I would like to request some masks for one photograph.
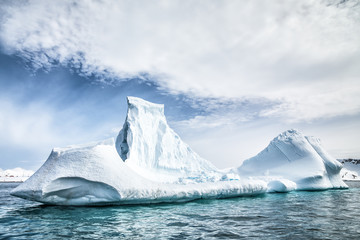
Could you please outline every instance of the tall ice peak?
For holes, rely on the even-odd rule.
[[[181,139],[170,127],[167,122],[164,113],[164,105],[152,103],[136,97],[127,97],[128,109],[126,119],[122,129],[119,134],[116,140],[116,148],[121,158],[132,168],[140,168],[150,170],[170,170],[176,172],[186,172],[191,173],[212,170],[217,170],[211,163],[203,159],[197,154],[185,143]]]
[[[164,113],[164,105],[162,104],[158,104],[146,101],[146,100],[136,97],[128,96],[127,99],[128,107],[128,111],[131,109],[135,108],[138,109],[145,109],[147,110],[158,111],[158,113],[163,115]]]

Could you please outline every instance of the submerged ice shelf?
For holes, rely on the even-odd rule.
[[[238,168],[225,171],[220,170],[194,152],[168,125],[164,113],[164,105],[147,102],[139,98],[128,97],[128,110],[126,120],[116,140],[110,139],[95,143],[53,149],[48,159],[38,171],[25,182],[13,190],[11,194],[18,197],[48,204],[67,205],[90,205],[129,204],[171,202],[180,202],[203,198],[221,198],[262,194],[268,191],[273,192],[283,192],[302,189],[321,189],[346,187],[340,177],[341,164],[336,164],[333,160],[322,148],[318,140],[306,137],[295,131],[287,131],[270,143],[269,147],[255,157],[245,161],[243,165]]]

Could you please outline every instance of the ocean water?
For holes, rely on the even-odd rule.
[[[334,190],[311,192],[294,192],[283,194],[268,194],[256,197],[249,197],[215,200],[201,200],[179,204],[161,204],[134,206],[93,207],[68,207],[48,206],[23,200],[10,196],[9,192],[18,184],[10,183],[0,183],[0,239],[243,239],[360,239],[360,188],[352,188],[345,190]]]

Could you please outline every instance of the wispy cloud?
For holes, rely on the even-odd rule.
[[[219,103],[224,99],[266,99],[279,104],[269,106],[261,112],[261,116],[275,116],[292,121],[301,121],[360,113],[360,85],[358,81],[360,74],[360,14],[360,4],[356,1],[317,1],[313,0],[297,1],[208,1],[204,3],[197,1],[61,1],[52,2],[35,0],[14,3],[10,2],[1,6],[2,13],[0,38],[3,46],[8,53],[21,56],[36,68],[50,68],[55,64],[76,67],[83,75],[96,76],[100,79],[127,79],[140,76],[147,76],[164,90],[172,94],[183,93],[193,98],[214,98]]]

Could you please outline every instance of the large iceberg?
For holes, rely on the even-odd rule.
[[[233,171],[242,176],[247,176],[253,179],[261,179],[268,182],[268,191],[283,192],[294,190],[318,190],[334,188],[347,188],[347,185],[342,181],[340,173],[342,166],[335,158],[331,157],[329,153],[322,147],[320,140],[314,137],[305,136],[296,130],[289,130],[274,138],[267,147],[257,155],[244,161],[242,165]]]
[[[266,182],[259,180],[231,180],[226,177],[226,173],[219,170],[207,161],[201,158],[187,145],[180,138],[168,125],[165,118],[163,105],[155,104],[133,97],[128,97],[128,112],[123,128],[115,141],[111,139],[95,143],[53,149],[48,159],[38,171],[25,182],[13,190],[11,194],[23,198],[48,204],[67,205],[89,205],[128,204],[188,201],[201,198],[221,198],[261,194],[267,191]]]
[[[220,170],[194,152],[168,125],[164,113],[164,105],[147,102],[139,98],[128,97],[128,110],[125,122],[122,129],[116,139],[110,139],[95,143],[53,149],[48,159],[38,171],[26,181],[13,190],[11,194],[26,199],[48,204],[65,205],[88,205],[129,204],[171,202],[180,202],[203,198],[222,198],[242,196],[251,196],[268,192],[287,192],[293,190],[313,190],[348,187],[341,181],[340,171],[342,166],[323,149],[318,139],[311,137],[306,137],[294,130],[286,131],[273,140],[268,147],[256,156],[245,161],[240,167],[226,170]]]

